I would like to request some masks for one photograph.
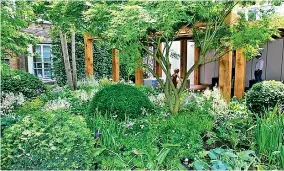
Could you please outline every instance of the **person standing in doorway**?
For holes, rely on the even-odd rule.
[[[260,54],[256,56],[257,62],[256,61],[255,71],[254,73],[256,82],[261,82],[262,80],[262,71],[264,63],[264,61],[261,57],[261,54]]]
[[[176,88],[177,88],[178,80],[177,80],[179,77],[178,72],[179,74],[179,69],[175,69],[174,72],[174,73],[171,77],[173,78],[171,78],[173,83],[175,87]]]

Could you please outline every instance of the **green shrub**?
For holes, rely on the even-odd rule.
[[[21,116],[19,117],[23,116],[23,117],[33,113],[36,112],[40,111],[43,106],[44,106],[44,102],[41,100],[39,99],[41,98],[37,98],[35,99],[34,99],[30,101],[26,101],[23,106],[19,108],[16,112],[16,116]]]
[[[56,111],[58,112],[47,113],[35,113],[24,118],[23,119],[4,131],[4,136],[1,141],[1,169],[26,170],[60,170],[89,169],[93,161],[93,140],[91,133],[82,117],[70,115],[69,113]]]
[[[266,110],[270,108],[274,108],[277,103],[279,103],[279,106],[283,108],[284,104],[284,84],[278,81],[264,81],[254,85],[247,93],[246,96],[246,104],[249,110],[250,110],[255,113],[262,113]]]
[[[45,87],[41,80],[40,80],[35,76],[27,72],[26,72],[19,70],[12,70],[7,67],[8,66],[1,65],[1,91],[8,92],[18,93],[22,93],[25,97],[32,98],[37,96],[43,92],[45,91]]]
[[[142,115],[143,109],[150,109],[154,108],[147,96],[140,91],[135,87],[130,85],[122,84],[115,84],[117,85],[112,85],[104,87],[103,89],[96,93],[94,97],[91,102],[90,108],[90,112],[93,113],[97,110],[103,113],[107,112],[113,115],[117,115],[117,118],[122,119],[126,116],[130,118],[135,118]]]

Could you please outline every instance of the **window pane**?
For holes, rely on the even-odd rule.
[[[51,64],[49,63],[44,63],[44,67],[45,69],[50,68],[51,68]]]
[[[43,58],[44,60],[44,62],[51,62],[51,58]]]
[[[50,58],[51,54],[51,50],[50,46],[43,46],[43,57],[46,58]]]
[[[42,69],[35,69],[35,74],[36,74],[38,78],[42,79]]]
[[[40,56],[41,54],[41,46],[40,45],[36,45],[36,51]]]
[[[40,57],[36,57],[36,62],[42,62],[42,58]]]
[[[45,77],[43,78],[50,79],[51,77],[51,70],[44,70],[44,75]]]
[[[37,63],[36,66],[36,68],[42,68],[42,63]]]

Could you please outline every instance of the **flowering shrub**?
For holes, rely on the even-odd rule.
[[[74,96],[80,100],[80,101],[85,102],[86,102],[92,99],[95,94],[97,93],[98,89],[96,89],[88,93],[86,90],[80,90],[74,91]]]
[[[90,78],[92,77],[89,78],[80,80],[77,82],[78,88],[79,89],[90,90],[92,89],[100,86],[99,83],[99,81],[94,78]]]
[[[222,121],[227,120],[228,120],[230,116],[228,116],[228,105],[227,103],[222,96],[218,89],[214,87],[212,91],[208,89],[203,92],[204,93],[198,94],[192,94],[190,98],[192,99],[191,104],[189,101],[189,105],[195,105],[202,109],[206,109],[212,116],[214,116],[216,125],[218,123],[224,122]]]
[[[11,92],[7,93],[2,92],[1,94],[1,98],[0,113],[2,115],[12,115],[13,112],[15,108],[20,106],[24,104],[25,99],[22,93],[15,94]]]
[[[66,99],[62,99],[59,97],[58,99],[54,100],[48,101],[44,107],[45,110],[48,111],[52,110],[53,111],[60,109],[69,109],[71,105],[70,106],[70,102]]]
[[[159,107],[163,107],[165,104],[165,95],[164,93],[160,93],[157,95],[151,94],[148,96],[150,101],[155,105]]]

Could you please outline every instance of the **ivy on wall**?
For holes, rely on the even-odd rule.
[[[60,85],[65,85],[67,80],[67,79],[64,67],[64,62],[59,35],[57,34],[59,36],[53,36],[52,56],[53,64],[53,76],[56,80],[56,82]],[[78,80],[79,80],[85,77],[85,68],[84,49],[84,41],[83,36],[79,35],[76,35],[75,43],[76,51],[75,55],[76,57],[77,72]],[[68,51],[70,58],[70,63],[72,67],[71,50],[71,44],[72,43],[68,42]]]
[[[93,45],[94,69],[95,79],[100,79],[105,77],[110,78],[112,78],[112,53],[110,47],[109,49],[107,45],[96,45],[96,42],[94,42]],[[62,55],[61,45],[59,37],[59,35],[53,33],[53,44],[52,49],[53,71],[53,76],[56,80],[56,82],[60,85],[65,85],[66,83],[66,76],[64,66],[63,53]],[[75,53],[76,58],[77,72],[78,80],[85,78],[85,63],[84,44],[84,40],[83,35],[79,34],[76,34],[75,47],[76,45],[76,55]],[[126,68],[124,65],[120,65],[120,77],[126,80],[128,75]],[[71,44],[68,39],[68,51],[70,58],[70,63],[72,67],[71,52]]]

